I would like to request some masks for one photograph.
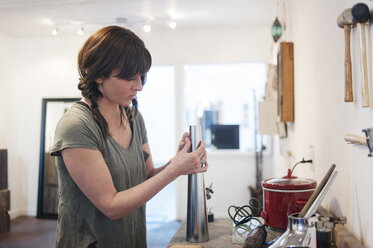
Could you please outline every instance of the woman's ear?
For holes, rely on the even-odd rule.
[[[104,80],[103,76],[100,77],[95,80],[97,84],[101,85],[102,84]]]

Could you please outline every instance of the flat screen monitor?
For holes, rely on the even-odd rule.
[[[211,144],[218,149],[239,149],[239,125],[211,125]]]

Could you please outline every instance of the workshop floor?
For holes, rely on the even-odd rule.
[[[2,234],[0,236],[0,248],[53,248],[55,245],[56,221],[52,220],[38,219],[34,217],[26,216],[22,216],[12,220],[11,232]],[[165,223],[159,224],[156,228],[148,229],[148,234],[147,238],[148,242],[148,248],[165,248],[178,228],[180,224],[177,220]]]

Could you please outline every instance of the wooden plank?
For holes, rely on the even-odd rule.
[[[2,190],[0,190],[0,212],[6,212],[10,210],[10,190],[6,189]]]
[[[232,233],[233,225],[231,220],[227,218],[224,219],[220,218],[216,218],[214,222],[209,222],[208,224],[209,240],[206,242],[197,243],[201,246],[205,248],[215,248],[219,247],[230,248],[242,248],[242,244],[232,243]],[[193,247],[191,243],[186,240],[186,221],[183,221],[175,234],[171,240],[167,247],[169,248],[184,247]]]
[[[362,243],[355,238],[343,225],[337,224],[333,230],[334,232],[334,242],[337,248],[362,248],[364,247]]]
[[[293,43],[291,42],[280,42],[280,51],[278,59],[279,69],[279,102],[280,120],[283,122],[294,122],[294,64]]]
[[[3,189],[7,189],[8,187],[8,183],[7,166],[7,150],[5,149],[0,149],[0,190]]]

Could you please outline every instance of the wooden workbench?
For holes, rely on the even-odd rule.
[[[193,243],[186,241],[186,221],[182,222],[179,228],[173,237],[168,246],[168,248],[179,248],[183,247],[188,248],[188,247],[213,248],[242,248],[243,244],[232,244],[232,229],[233,225],[230,219],[217,218],[214,222],[209,222],[208,225],[209,237],[209,241],[201,243]]]

